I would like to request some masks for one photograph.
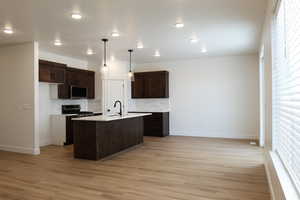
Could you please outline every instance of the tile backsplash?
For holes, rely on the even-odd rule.
[[[128,102],[129,111],[149,112],[169,112],[171,108],[170,105],[170,99],[129,99]]]

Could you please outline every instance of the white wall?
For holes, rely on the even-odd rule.
[[[128,79],[129,64],[129,62],[125,61],[114,60],[114,61],[111,60],[108,64],[108,69],[107,71],[103,73],[105,79],[106,78],[121,78]]]
[[[88,63],[87,61],[74,58],[65,56],[63,56],[56,54],[40,50],[39,55],[39,59],[42,59],[55,62],[66,64],[71,67],[81,69],[88,69]]]
[[[88,110],[100,112],[104,112],[102,110],[102,83],[101,79],[102,79],[101,67],[97,64],[95,64],[89,63],[89,65],[88,69],[94,71],[95,71],[95,99],[91,100],[88,100]]]
[[[0,47],[0,64],[1,66],[0,81],[1,99],[0,126],[1,130],[0,139],[0,149],[3,150],[18,152],[22,153],[39,154],[38,133],[38,126],[36,126],[38,121],[38,87],[37,89],[38,81],[38,44],[33,42],[31,43],[27,43]]]
[[[139,65],[135,68],[135,71],[144,71],[167,70],[170,72],[170,94],[169,105],[166,99],[158,100],[130,100],[130,106],[129,110],[144,110],[151,111],[156,108],[159,103],[166,106],[165,110],[170,109],[170,131],[172,135],[231,138],[258,138],[259,126],[259,60],[258,55],[251,55],[249,56],[215,57],[205,57],[201,59],[158,63],[151,63]]]
[[[112,102],[107,102],[112,99],[110,97],[110,91],[114,89],[110,87],[113,85],[109,83],[112,80],[118,80],[123,82],[124,86],[124,92],[123,90],[124,98],[124,108],[123,110],[125,114],[129,108],[127,107],[128,103],[127,100],[128,86],[130,82],[128,75],[129,67],[129,63],[125,61],[113,60],[108,61],[108,66],[106,70],[104,71],[102,66],[101,70],[102,76],[101,75],[102,89],[102,97],[103,97],[102,101],[103,113],[108,115],[107,110],[108,109],[109,109]],[[116,95],[118,96],[122,96],[121,93],[120,95]],[[113,91],[116,92],[118,91]]]
[[[88,100],[68,100],[50,99],[50,87],[54,87],[48,83],[44,83],[40,82],[39,85],[39,120],[40,118],[39,124],[40,142],[40,146],[45,146],[51,144],[51,140],[50,117],[53,114],[61,114],[61,105],[77,104],[81,105],[82,110],[88,110]],[[88,62],[83,60],[76,59],[51,53],[42,51],[40,51],[39,56],[40,59],[66,64],[71,67],[82,69],[88,69]],[[93,106],[96,107],[96,105]]]

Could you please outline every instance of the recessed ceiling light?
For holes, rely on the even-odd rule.
[[[191,38],[190,40],[191,44],[192,42],[193,44],[198,42],[198,40],[195,36],[194,38]]]
[[[81,15],[78,13],[73,13],[72,16],[73,19],[78,20],[82,19],[82,15]]]
[[[154,56],[156,57],[160,57],[160,53],[157,49],[157,52],[156,50]]]
[[[144,47],[142,43],[140,41],[137,45],[138,50],[139,49],[143,49]]]
[[[55,40],[54,45],[57,46],[61,46],[62,44],[60,40]]]
[[[113,37],[119,37],[121,35],[117,32],[114,32],[110,35]]]
[[[5,27],[3,31],[5,34],[13,34],[14,32],[11,27]]]
[[[183,28],[184,26],[184,24],[182,23],[176,23],[175,26],[177,28]]]
[[[92,49],[88,49],[86,53],[88,54],[86,55],[93,55],[94,53]]]
[[[202,47],[201,52],[203,53],[207,53],[207,48],[206,47]]]

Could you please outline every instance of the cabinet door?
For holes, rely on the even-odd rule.
[[[51,76],[51,81],[55,82],[56,83],[65,83],[65,69],[60,67],[53,67],[53,69],[51,71],[50,78]]]
[[[145,97],[148,98],[167,98],[169,97],[168,90],[168,73],[164,71],[160,72],[150,72],[145,75]]]
[[[132,98],[168,98],[169,96],[169,75],[167,71],[159,71],[155,72],[151,72],[135,73],[135,80],[132,84]]]
[[[144,117],[144,135],[147,136],[161,136],[162,134],[163,128],[163,124],[162,113],[152,113],[152,115]]]
[[[56,83],[65,83],[65,77],[66,65],[52,62],[49,61],[39,60],[39,81],[43,82]]]
[[[144,98],[145,96],[145,82],[144,73],[135,73],[134,78],[135,79],[132,83],[131,85],[132,91],[132,98]]]
[[[58,98],[61,99],[70,99],[71,95],[70,97],[70,88],[68,84],[66,83],[64,84],[58,85]]]
[[[87,74],[87,81],[88,95],[88,99],[94,99],[95,97],[95,72],[93,72],[89,71]]]
[[[70,91],[70,85],[72,74],[72,72],[68,69],[67,68],[66,75],[66,79],[65,84],[59,85],[58,86],[58,98],[61,99],[69,99],[71,98]]]
[[[67,75],[68,85],[71,86],[80,86],[80,73],[75,69],[68,69],[67,71]]]
[[[169,114],[168,112],[166,113],[152,113],[152,115],[144,117],[144,135],[147,136],[163,137],[169,135]]]
[[[49,82],[51,81],[50,72],[50,68],[46,66],[41,67],[41,66],[40,64],[39,71],[39,81],[42,82]]]
[[[53,66],[53,64],[52,63],[47,61],[39,60],[39,81],[42,82],[52,82],[51,79],[52,79],[51,74],[51,69]]]

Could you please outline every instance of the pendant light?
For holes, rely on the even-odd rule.
[[[105,38],[101,40],[104,42],[104,64],[103,65],[105,69],[107,66],[107,45],[108,39]]]
[[[132,71],[132,55],[133,49],[130,49],[128,50],[130,58],[129,63],[130,69],[128,75],[132,82],[133,80],[134,82],[134,73]]]

